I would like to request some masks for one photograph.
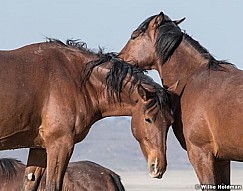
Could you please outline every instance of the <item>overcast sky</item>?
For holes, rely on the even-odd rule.
[[[152,15],[162,11],[173,19],[185,17],[187,18],[181,26],[187,33],[197,40],[213,54],[217,59],[225,59],[236,64],[239,68],[243,68],[243,1],[239,0],[213,0],[207,0],[201,1],[189,0],[185,1],[177,0],[164,1],[160,0],[98,0],[43,0],[39,1],[27,0],[1,0],[0,5],[0,21],[1,25],[0,29],[1,33],[0,38],[0,49],[4,50],[9,49],[14,49],[31,43],[40,42],[45,40],[45,36],[60,39],[65,41],[68,38],[80,39],[88,44],[88,48],[96,48],[99,46],[104,47],[106,51],[119,51],[125,44],[129,38],[132,32],[143,20]]]

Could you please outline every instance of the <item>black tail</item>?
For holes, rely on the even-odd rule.
[[[110,174],[112,178],[113,182],[116,187],[116,191],[125,191],[125,189],[121,181],[121,180],[120,176],[113,172],[110,172]]]
[[[11,179],[17,175],[18,164],[22,163],[18,160],[10,158],[1,158],[0,161],[0,180],[9,180]]]

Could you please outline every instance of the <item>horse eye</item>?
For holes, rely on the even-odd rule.
[[[150,123],[151,125],[152,121],[152,120],[148,118],[145,118],[145,122],[148,123]]]

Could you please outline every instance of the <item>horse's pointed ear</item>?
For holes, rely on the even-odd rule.
[[[160,12],[160,14],[156,16],[155,22],[154,23],[154,27],[159,27],[164,19],[164,13],[162,12]]]
[[[174,93],[179,84],[179,80],[176,82],[171,86],[167,89],[169,91],[173,93]]]
[[[186,18],[184,16],[184,18],[177,20],[172,21],[177,25],[178,25],[183,22]]]
[[[152,92],[151,92],[145,88],[141,85],[138,85],[137,87],[139,96],[145,101],[147,101],[151,96]]]
[[[137,30],[134,31],[131,36],[131,39],[134,39],[138,37],[141,32],[137,29]]]

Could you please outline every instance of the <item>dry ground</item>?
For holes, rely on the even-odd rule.
[[[142,172],[130,172],[132,173],[124,172],[120,172],[119,174],[121,175],[122,181],[126,189],[126,191],[176,191],[181,190],[188,191],[192,191],[196,190],[194,185],[198,184],[198,181],[194,172],[189,170],[181,171],[171,170],[173,171],[167,171],[162,179],[160,180],[150,178],[146,173]],[[241,185],[243,185],[243,170],[234,170],[234,171],[232,175],[232,184]]]

